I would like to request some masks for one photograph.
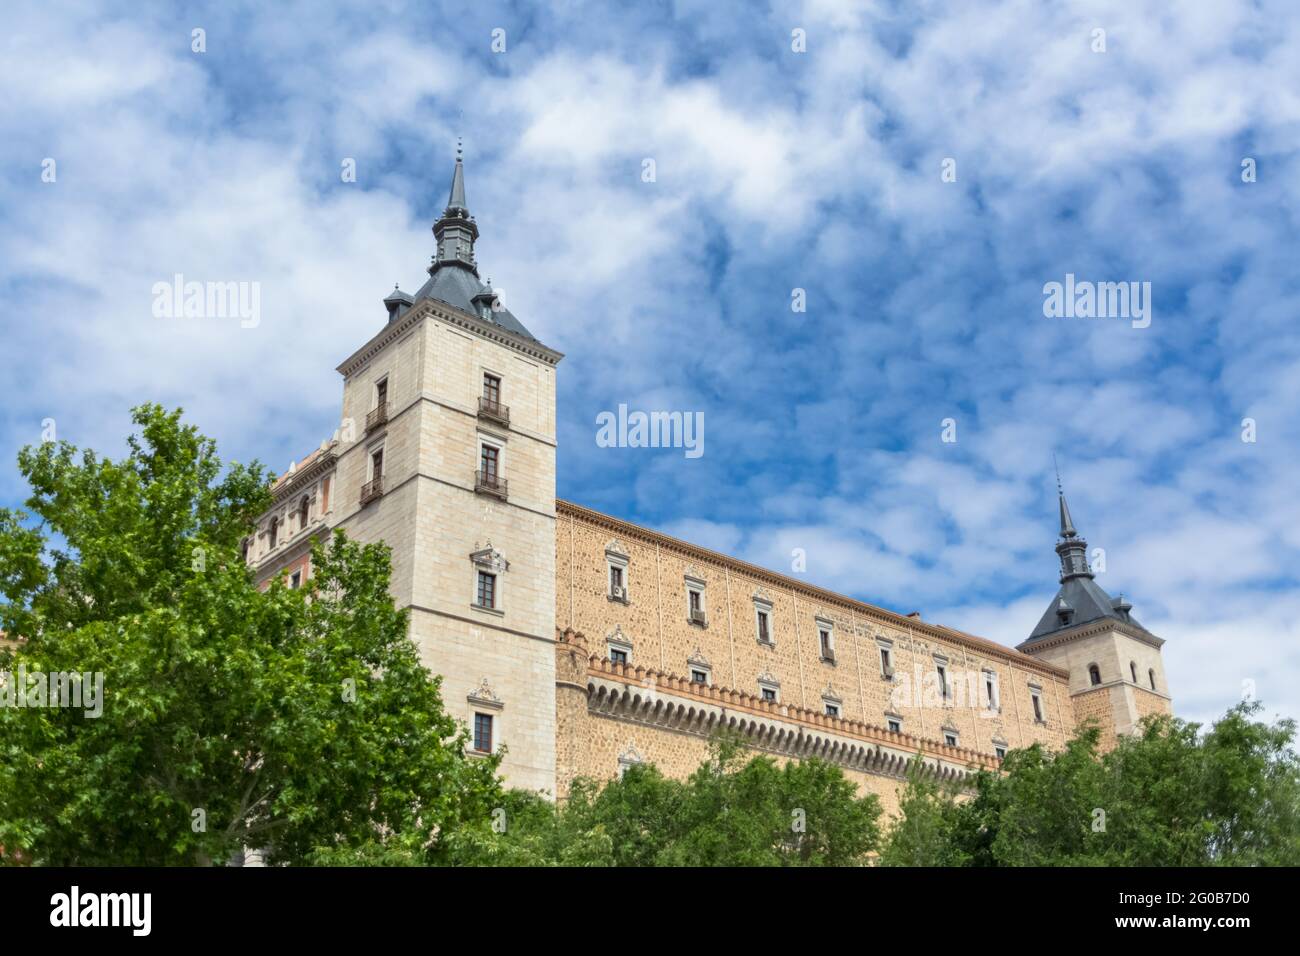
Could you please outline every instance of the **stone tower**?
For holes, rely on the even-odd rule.
[[[343,430],[331,450],[338,460],[332,520],[359,541],[384,541],[391,547],[396,605],[410,609],[411,634],[427,667],[443,677],[442,693],[447,711],[470,727],[473,753],[508,748],[501,770],[510,785],[551,792],[555,791],[555,595],[556,367],[562,356],[537,341],[478,274],[473,244],[480,234],[466,203],[463,161],[458,151],[447,206],[433,228],[438,247],[424,285],[412,296],[396,288],[384,301],[388,322],[337,369],[344,376]]]
[[[1113,746],[1117,735],[1135,732],[1142,716],[1172,712],[1161,654],[1164,641],[1144,628],[1130,613],[1132,606],[1121,596],[1112,599],[1096,582],[1088,560],[1087,542],[1076,531],[1063,491],[1058,487],[1060,539],[1056,547],[1061,569],[1059,590],[1031,635],[1016,649],[1069,671],[1069,690],[1076,724],[1091,720],[1101,727],[1103,749]]]

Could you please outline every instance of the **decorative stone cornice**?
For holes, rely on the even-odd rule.
[[[477,550],[469,555],[470,560],[477,566],[486,568],[501,573],[508,572],[510,565],[502,553],[494,548],[489,540],[484,548]]]
[[[272,490],[272,508],[267,509],[263,516],[296,494],[302,487],[312,484],[321,477],[333,471],[337,463],[337,455],[336,446],[332,444],[326,449],[322,450],[309,465],[284,477]]]
[[[468,701],[474,704],[495,709],[500,709],[504,708],[504,702],[496,695],[491,687],[487,677],[483,677],[479,686],[468,695]]]
[[[1032,641],[1022,642],[1016,649],[1029,656],[1040,650],[1060,646],[1073,641],[1090,637],[1110,631],[1116,631],[1157,649],[1163,646],[1165,640],[1143,629],[1114,618],[1103,617],[1054,634],[1050,637]]]
[[[433,317],[457,326],[484,338],[506,346],[552,366],[557,365],[564,355],[537,342],[509,331],[476,315],[464,312],[451,306],[425,299],[418,303],[395,322],[390,322],[369,341],[340,364],[336,370],[347,378],[362,367],[387,346],[415,327],[426,318]]]
[[[724,727],[740,733],[752,748],[793,756],[819,756],[847,768],[902,777],[912,759],[921,754],[929,773],[946,779],[962,779],[978,768],[996,769],[998,760],[994,756],[839,717],[832,717],[795,705],[764,700],[741,691],[690,682],[687,678],[641,666],[614,664],[603,658],[591,657],[588,669],[588,705],[590,712],[676,731],[708,736]]]
[[[708,562],[722,569],[730,569],[747,575],[783,592],[795,592],[803,600],[860,615],[875,623],[916,635],[924,635],[986,655],[997,658],[1011,665],[1056,679],[1068,679],[1067,670],[987,639],[939,626],[877,607],[746,562],[622,520],[562,499],[556,499],[556,516],[575,518],[598,526],[610,533],[676,554],[688,562]]]

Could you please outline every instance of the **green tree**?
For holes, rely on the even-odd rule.
[[[387,548],[350,543],[341,532],[314,550],[311,594],[275,583],[265,593],[256,589],[240,555],[240,542],[270,499],[261,466],[222,465],[213,442],[156,405],[133,412],[140,430],[119,462],[59,442],[22,450],[18,466],[32,487],[28,515],[0,511],[0,628],[26,640],[3,664],[4,669],[104,674],[102,716],[70,708],[0,708],[0,845],[44,864],[203,864],[227,861],[241,846],[266,850],[272,861],[297,862],[333,853],[437,863],[447,852],[447,833],[490,825],[491,810],[501,801],[495,761],[464,757],[464,731],[443,711],[438,681],[421,666],[403,614],[391,604]]]
[[[1147,717],[1138,734],[1121,737],[1111,751],[1098,757],[1096,728],[1082,729],[1059,753],[1036,746],[1008,754],[1001,774],[981,774],[974,782],[974,793],[961,793],[914,778],[901,797],[901,816],[887,835],[880,859],[889,865],[1120,866],[1300,865],[1300,761],[1292,748],[1296,725],[1287,719],[1271,725],[1255,719],[1261,708],[1256,702],[1236,706],[1203,733],[1199,725],[1168,716]]]
[[[879,800],[873,795],[859,797],[840,769],[821,760],[791,761],[779,767],[772,758],[761,756],[744,759],[744,750],[736,740],[723,737],[713,741],[708,759],[685,781],[670,780],[652,765],[630,766],[621,778],[604,783],[577,780],[566,803],[550,816],[536,815],[501,842],[511,844],[509,851],[480,852],[478,859],[491,862],[520,858],[521,847],[537,858],[564,865],[635,866],[717,866],[852,865],[865,863],[878,840]]]
[[[987,832],[978,823],[979,817],[958,799],[960,792],[954,783],[936,780],[926,774],[923,759],[918,755],[909,765],[907,781],[899,796],[899,818],[889,829],[880,851],[879,864],[883,866],[972,866],[980,855],[987,857]],[[977,782],[981,795],[990,785],[986,776],[981,776]]]

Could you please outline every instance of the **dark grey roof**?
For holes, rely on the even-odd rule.
[[[481,311],[473,301],[475,296],[488,291],[488,287],[469,270],[453,262],[437,266],[429,279],[414,296],[417,303],[425,299],[434,299],[494,323],[511,332],[533,341],[538,341],[510,311],[503,306],[494,310]]]
[[[1145,630],[1129,613],[1132,606],[1122,596],[1113,599],[1096,583],[1087,559],[1087,542],[1077,533],[1062,489],[1058,472],[1058,486],[1060,538],[1056,548],[1061,564],[1060,587],[1032,633],[1019,647],[1024,647],[1057,632],[1091,622],[1108,618]]]
[[[400,290],[384,300],[392,321],[404,314],[407,308],[424,300],[436,300],[473,315],[531,341],[538,341],[509,310],[504,307],[490,287],[479,280],[472,246],[478,235],[478,229],[466,206],[463,165],[459,143],[447,207],[432,229],[439,243],[435,260],[429,271],[430,277],[412,299],[399,300]]]
[[[1139,622],[1128,614],[1127,609],[1130,605],[1121,597],[1113,600],[1090,576],[1073,576],[1064,581],[1034,630],[1024,643],[1028,644],[1042,639],[1055,632],[1105,618],[1110,618],[1146,630]],[[1061,601],[1072,612],[1064,622],[1058,612],[1062,608]]]

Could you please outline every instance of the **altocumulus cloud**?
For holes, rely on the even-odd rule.
[[[1044,5],[1021,0],[942,6],[813,2],[756,12],[749,5],[689,2],[593,15],[584,5],[396,4],[363,11],[313,2],[271,12],[199,3],[176,15],[131,5],[31,4],[7,8],[1,86],[0,279],[5,367],[0,452],[6,462],[53,417],[61,437],[113,450],[138,400],[180,403],[231,455],[285,464],[334,429],[340,386],[332,367],[383,322],[379,301],[394,284],[419,285],[458,132],[466,137],[469,200],[482,229],[479,259],[530,330],[568,355],[560,377],[561,495],[712,544],[783,571],[803,548],[810,580],[1017,644],[1055,589],[1051,453],[1060,455],[1076,521],[1108,558],[1103,585],[1130,596],[1140,620],[1165,637],[1168,672],[1183,714],[1205,719],[1237,700],[1244,679],[1274,708],[1299,715],[1300,510],[1290,463],[1300,449],[1300,298],[1293,266],[1299,171],[1292,133],[1300,111],[1300,15],[1289,2],[1184,3],[1150,14],[1125,1]],[[704,412],[709,424],[708,454],[597,446],[592,421],[620,405]],[[261,322],[162,322],[151,315],[151,287],[179,273],[199,281],[259,282]],[[1153,324],[1044,318],[1042,286],[1070,274],[1091,281],[1151,282]],[[0,503],[17,504],[22,493],[11,467],[0,472]],[[44,159],[57,160],[57,182],[40,182]],[[1240,441],[1242,419],[1257,422],[1257,442]],[[807,53],[791,52],[792,29],[807,33]],[[1257,182],[1241,182],[1242,159],[1256,161]],[[205,29],[207,52],[191,52],[193,28]],[[939,440],[944,418],[956,421],[956,443]],[[351,158],[358,181],[342,183],[339,164]],[[506,53],[490,50],[495,28],[506,30]]]

